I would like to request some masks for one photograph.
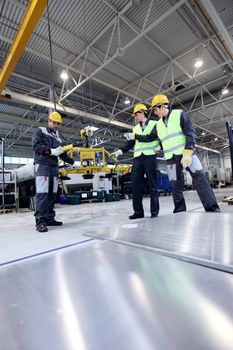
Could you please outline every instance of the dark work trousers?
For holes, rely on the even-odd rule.
[[[41,223],[47,223],[54,220],[55,216],[54,206],[55,196],[57,192],[58,186],[58,167],[51,167],[47,165],[36,164],[35,167],[36,192],[35,215],[36,221],[36,225],[39,225]]]
[[[186,211],[186,207],[185,200],[183,194],[184,186],[182,172],[183,168],[181,163],[182,155],[178,156],[175,156],[171,159],[167,161],[168,173],[169,179],[171,184],[174,204],[175,207],[173,213],[181,212]],[[194,187],[196,190],[206,212],[207,211],[214,211],[219,208],[214,194],[207,177],[203,170],[199,170],[192,172],[189,168],[185,168],[190,174],[192,178]]]
[[[146,156],[142,154],[142,155],[133,159],[133,164],[131,177],[132,183],[133,205],[134,213],[139,215],[144,214],[143,206],[142,202],[143,198],[143,193],[144,177],[145,173],[148,183],[149,191],[151,200],[150,205],[151,214],[159,214],[159,204],[157,184],[157,163],[156,156],[152,155]]]

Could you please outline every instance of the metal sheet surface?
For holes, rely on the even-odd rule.
[[[67,249],[62,252],[9,266],[0,268],[0,348],[10,350],[39,350],[43,349],[58,350],[158,350],[232,350],[233,338],[233,275],[176,260],[131,247],[107,241],[98,241],[85,247]]]
[[[188,212],[183,212],[177,214],[162,216],[153,219],[147,218],[131,221],[127,224],[101,227],[88,229],[88,233],[98,237],[145,246],[156,249],[160,253],[183,258],[195,262],[233,272],[233,213],[210,213]]]

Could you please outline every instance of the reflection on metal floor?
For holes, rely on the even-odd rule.
[[[43,349],[58,350],[167,350],[232,350],[233,338],[233,275],[155,254],[149,251],[107,241],[95,240],[79,247],[71,248],[38,258],[0,268],[0,349],[19,350],[39,350]]]
[[[106,226],[98,228],[88,229],[88,234],[92,235],[96,237],[118,241],[132,245],[138,245],[156,250],[159,254],[179,258],[203,265],[217,268],[226,271],[233,272],[233,213],[215,213],[183,212],[181,213],[159,217],[152,219],[139,219],[124,225]]]

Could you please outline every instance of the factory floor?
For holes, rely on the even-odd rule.
[[[35,228],[33,212],[21,209],[19,213],[9,213],[0,216],[1,231],[0,232],[0,264],[9,261],[17,259],[80,242],[89,239],[84,235],[88,233],[89,229],[109,227],[109,223],[113,227],[117,224],[131,224],[136,221],[128,220],[128,216],[133,213],[131,199],[127,200],[122,200],[118,202],[112,202],[104,203],[100,202],[90,203],[84,203],[80,205],[56,205],[56,219],[63,221],[64,225],[60,227],[49,227],[48,233],[38,233]],[[186,199],[187,211],[199,211],[204,212],[202,205],[195,191],[188,191],[184,193]],[[160,210],[159,217],[169,215],[173,212],[173,203],[171,195],[166,196],[160,195]],[[229,187],[215,190],[215,196],[223,209],[233,211],[233,206],[228,206],[222,203],[224,196],[233,195],[233,188]],[[145,218],[140,220],[148,220],[152,225],[156,225],[156,218],[151,220],[149,211],[150,201],[146,196],[143,200],[145,214]],[[165,221],[169,218],[164,218]]]
[[[50,227],[47,233],[39,233],[35,230],[33,213],[25,210],[0,216],[0,348],[12,350],[39,350],[43,348],[58,350],[152,350],[156,349],[163,350],[203,349],[208,350],[232,350],[233,338],[233,305],[232,301],[233,289],[233,207],[221,202],[224,197],[233,195],[233,188],[215,189],[215,194],[221,209],[222,213],[205,213],[195,191],[185,191],[187,213],[172,214],[173,204],[171,196],[160,196],[161,211],[158,218],[150,219],[149,206],[149,198],[144,198],[145,218],[132,221],[127,218],[132,212],[132,201],[128,200],[106,203],[84,203],[80,205],[56,206],[57,219],[63,221],[64,225],[60,227]]]

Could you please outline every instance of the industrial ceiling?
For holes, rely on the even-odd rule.
[[[110,151],[119,147],[125,142],[123,134],[133,126],[132,110],[136,103],[143,101],[149,106],[154,95],[159,92],[167,94],[173,106],[187,111],[192,119],[197,131],[197,144],[221,151],[227,148],[227,136],[225,124],[227,119],[232,123],[233,99],[233,86],[232,82],[233,68],[232,60],[233,56],[233,0],[227,0],[130,0],[49,0],[45,9],[2,93],[10,98],[0,99],[0,136],[6,140],[6,155],[32,156],[31,139],[36,127],[46,124],[48,113],[55,107],[63,113],[64,120],[62,134],[66,142],[78,142],[80,129],[90,124],[99,128],[94,134],[92,145],[103,144]],[[0,68],[4,64],[30,1],[20,0],[0,0]],[[68,76],[68,80],[62,80],[60,74],[65,71]],[[197,60],[202,61],[198,66]]]

